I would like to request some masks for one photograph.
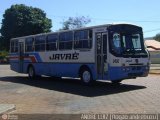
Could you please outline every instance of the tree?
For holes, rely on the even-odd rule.
[[[155,40],[160,42],[160,33],[156,34],[156,36],[154,38]]]
[[[63,22],[63,26],[61,30],[65,30],[79,28],[83,27],[87,24],[91,22],[90,18],[88,17],[80,16],[82,17],[69,17],[68,20],[67,20]]]
[[[0,31],[2,35],[5,40],[6,46],[5,46],[8,50],[9,46],[9,41],[11,38],[24,36],[28,35],[41,33],[45,32],[49,32],[51,31],[50,28],[52,27],[51,22],[51,20],[46,17],[46,13],[42,10],[38,8],[34,8],[29,6],[26,6],[22,4],[15,4],[17,5],[12,5],[9,9],[5,10],[5,12],[3,15],[2,26]]]
[[[0,37],[0,51],[5,50],[6,50],[4,46],[5,46],[4,38],[1,36]]]

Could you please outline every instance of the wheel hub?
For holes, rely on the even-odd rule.
[[[84,71],[83,74],[83,78],[84,82],[88,83],[90,80],[91,76],[89,72],[90,71]]]

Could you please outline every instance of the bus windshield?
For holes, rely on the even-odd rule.
[[[114,54],[123,55],[144,55],[146,53],[145,50],[143,40],[142,34],[138,33],[126,34],[128,33],[120,33],[117,32],[113,33],[111,38],[113,38],[109,41],[111,41],[111,48],[112,52],[116,53]]]

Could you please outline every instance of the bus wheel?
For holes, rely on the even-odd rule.
[[[34,79],[35,77],[35,71],[33,67],[31,65],[28,70],[28,75],[30,79]]]
[[[85,69],[83,70],[82,71],[80,77],[81,77],[81,81],[86,85],[91,85],[89,84],[93,83],[92,75],[90,71],[88,70],[90,69]]]

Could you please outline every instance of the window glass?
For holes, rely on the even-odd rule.
[[[126,40],[124,34],[122,37],[122,45],[125,49],[126,47]]]
[[[101,35],[97,35],[96,37],[97,45],[97,54],[101,54],[102,50],[101,52],[102,43],[102,39]]]
[[[34,41],[33,37],[28,37],[30,38],[26,38],[25,43],[28,45],[32,45]]]
[[[48,35],[46,43],[46,49],[49,51],[53,50],[57,50],[58,34],[51,34],[49,35]]]
[[[141,49],[142,47],[141,46],[140,35],[138,34],[132,34],[131,38],[132,36],[132,42],[135,49]]]
[[[60,38],[59,36],[60,41],[72,41],[73,39],[73,32],[67,32],[63,33],[60,33]]]
[[[63,32],[65,33],[60,33],[59,40],[59,49],[61,50],[66,49],[64,50],[72,49],[73,33],[74,32]]]
[[[79,31],[76,31],[75,34],[75,40],[79,40],[82,39],[80,40],[84,39],[88,39],[88,30],[83,30]]]
[[[18,52],[18,40],[15,40],[15,52]]]
[[[105,35],[107,34],[103,35],[103,53],[106,54],[107,54],[107,35]]]
[[[113,42],[114,46],[118,48],[119,46],[120,48],[120,34],[116,33],[114,34],[113,35]]]
[[[36,36],[35,39],[35,44],[44,44],[45,42],[45,36],[43,35],[39,36]]]
[[[110,51],[114,53],[112,54],[123,55],[121,54],[126,55],[131,55],[140,54],[144,54],[143,44],[142,41],[143,43],[142,35],[138,33],[124,33],[118,34],[120,33],[113,33],[115,34],[110,34],[113,36],[109,39],[111,40],[110,44],[111,42],[111,49],[109,49],[113,51]]]
[[[32,37],[28,37],[30,38],[26,38],[25,41],[25,51],[28,52],[34,51],[34,38]]]
[[[121,52],[121,41],[120,34],[118,33],[114,33],[112,37],[112,51],[118,54],[122,53]]]
[[[90,30],[78,30],[80,31],[75,31],[74,38],[74,48],[77,49],[86,49],[91,48],[92,40],[92,31]]]
[[[11,43],[11,52],[13,53],[18,52],[18,40],[12,40]]]
[[[41,36],[36,36],[35,39],[35,51],[45,51],[45,42],[46,36],[44,35],[39,35]]]
[[[11,45],[10,48],[11,46],[10,50],[12,54],[14,51],[14,41],[11,41]]]
[[[58,39],[58,34],[52,34],[48,35],[47,39],[47,43],[49,43],[56,42]]]

